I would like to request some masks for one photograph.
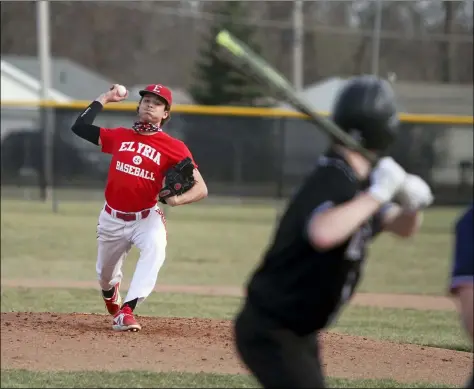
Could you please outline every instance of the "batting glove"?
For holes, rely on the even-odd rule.
[[[434,197],[428,184],[420,177],[415,175],[407,174],[406,178],[401,187],[400,191],[397,195],[397,199],[404,210],[415,211],[426,208],[432,204],[434,200]]]
[[[383,204],[389,202],[399,191],[406,178],[407,174],[401,166],[390,157],[385,157],[380,159],[371,174],[371,185],[368,192],[378,201]]]

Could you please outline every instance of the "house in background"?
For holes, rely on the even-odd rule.
[[[83,66],[65,58],[51,58],[51,90],[53,99],[59,102],[64,102],[78,100],[92,100],[100,94],[109,89],[113,82],[107,79],[101,75]],[[41,70],[39,58],[35,56],[24,56],[2,55],[2,74],[1,97],[2,101],[9,100],[17,100],[27,101],[38,100],[41,86]],[[29,94],[25,92],[29,90]]]
[[[38,56],[18,56],[2,55],[1,62],[1,116],[2,178],[5,172],[15,179],[25,179],[31,183],[36,181],[42,153],[42,134],[41,130],[44,126],[40,109],[36,103],[41,101],[41,66]],[[59,103],[65,103],[83,100],[91,101],[102,93],[108,90],[113,82],[79,64],[64,58],[51,58],[51,81],[50,98]],[[105,156],[100,153],[81,153],[81,148],[86,146],[69,131],[60,131],[58,139],[59,144],[58,151],[60,158],[67,156],[68,164],[60,164],[59,169],[76,169],[80,171],[86,166],[93,165],[95,174],[103,175],[107,163],[100,163]]]
[[[441,84],[414,82],[401,82],[395,82],[393,87],[398,101],[399,107],[401,112],[413,114],[438,114],[461,115],[473,116],[473,85]],[[339,77],[334,77],[306,87],[301,93],[304,98],[315,110],[320,112],[329,113],[340,90],[346,84],[347,80]],[[293,110],[290,106],[282,102],[278,107]]]
[[[400,81],[393,84],[400,112],[411,114],[446,115],[473,116],[473,85],[437,84],[414,82],[404,82]],[[466,161],[472,161],[473,155],[472,145],[473,141],[472,125],[446,125],[449,129],[439,141],[450,147],[444,147],[440,144],[436,147],[444,150],[445,158],[450,162],[433,169],[432,177],[437,183],[450,184],[458,182],[459,166]],[[301,95],[315,111],[323,113],[330,113],[334,103],[342,87],[346,84],[347,80],[342,78],[334,77],[308,87],[301,91]],[[327,137],[322,141],[316,139],[319,133],[315,130],[314,133],[307,132],[298,136],[287,137],[285,144],[285,155],[299,155],[315,153],[315,149],[323,150],[328,146]],[[284,166],[292,174],[302,169],[302,165]],[[277,107],[294,111],[287,103],[280,103]],[[418,129],[423,131],[423,125],[419,125]],[[471,170],[469,181],[473,180]]]
[[[41,101],[41,68],[39,58],[35,56],[24,56],[2,55],[1,62],[1,135],[2,141],[9,132],[35,130],[40,128],[40,113],[37,106],[14,107],[14,102],[32,103]],[[51,58],[51,86],[50,95],[53,100],[61,103],[65,103],[80,100],[90,101],[105,91],[109,89],[112,82],[99,74],[65,58]]]
[[[39,79],[21,70],[7,61],[1,60],[1,98],[2,102],[7,101],[22,101],[35,102],[40,100],[41,86]],[[50,93],[53,100],[60,102],[67,102],[71,100],[68,96],[53,88],[51,88]]]
[[[23,106],[20,110],[14,107],[14,102],[32,103],[41,101],[41,66],[38,56],[28,56],[3,55],[1,61],[1,99],[2,103],[1,128],[2,139],[9,132],[18,129],[39,128],[39,112],[36,106],[27,107]],[[114,82],[87,68],[66,58],[52,57],[51,62],[51,86],[50,95],[53,100],[62,103],[77,101],[90,101],[109,89]],[[195,104],[192,98],[185,90],[178,88],[171,88],[173,95],[173,104]],[[129,101],[138,101],[139,97],[138,93],[145,85],[128,86],[130,93]],[[116,118],[110,118],[108,125],[114,125],[121,122],[122,116],[118,114]]]

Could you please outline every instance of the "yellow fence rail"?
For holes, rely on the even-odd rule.
[[[218,116],[226,116],[269,117],[294,118],[307,119],[306,115],[296,112],[283,109],[273,108],[240,107],[232,106],[213,106],[191,105],[174,105],[172,111],[174,113],[179,113],[199,115]],[[402,122],[432,124],[470,125],[474,125],[474,116],[467,116],[432,114],[413,114],[403,113],[399,116]],[[46,107],[62,109],[81,110],[87,107],[91,101],[76,101],[68,103],[60,103],[53,101],[30,102],[28,101],[5,101],[1,100],[1,107],[16,108],[33,108]],[[123,102],[109,104],[103,109],[107,110],[127,112],[135,112],[138,103]],[[320,115],[327,116],[328,112],[319,112]]]

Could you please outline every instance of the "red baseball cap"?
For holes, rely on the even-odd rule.
[[[140,96],[144,96],[145,94],[150,93],[158,96],[164,99],[170,107],[172,104],[172,93],[170,89],[165,86],[161,84],[151,84],[146,87],[146,88],[139,91]]]

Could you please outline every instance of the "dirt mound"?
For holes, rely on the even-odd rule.
[[[137,317],[144,329],[137,333],[116,333],[111,330],[111,320],[109,316],[84,314],[24,313],[1,313],[1,352],[2,368],[23,368],[31,370],[105,370],[112,371],[125,370],[174,371],[234,373],[247,373],[234,352],[231,322],[222,320],[146,317]],[[323,336],[323,359],[329,376],[355,378],[391,378],[402,382],[427,381],[458,385],[462,385],[472,364],[472,354],[441,349],[378,341],[366,338],[330,333]]]

